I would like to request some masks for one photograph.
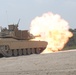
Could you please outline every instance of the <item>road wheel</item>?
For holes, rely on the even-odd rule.
[[[14,56],[17,56],[18,54],[17,50],[14,50]]]
[[[23,49],[23,55],[26,55],[27,54],[26,49]]]
[[[12,50],[8,50],[8,56],[12,56],[13,54]]]
[[[32,54],[35,54],[35,49],[32,49]]]
[[[40,51],[37,47],[36,50],[36,54],[40,54]]]
[[[19,56],[23,55],[22,54],[22,50],[21,49],[17,50],[19,51]]]
[[[27,54],[30,55],[32,51],[29,49],[31,48],[27,49]]]

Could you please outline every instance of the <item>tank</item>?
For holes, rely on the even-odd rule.
[[[31,34],[30,34],[28,30],[20,30],[18,29],[18,25],[16,24],[11,24],[13,25],[8,25],[8,28],[1,28],[0,33],[0,57],[4,56],[5,57],[17,56],[26,55],[35,54],[39,54],[46,48],[47,44],[47,42],[43,41],[38,41],[30,40],[34,38],[35,37]]]

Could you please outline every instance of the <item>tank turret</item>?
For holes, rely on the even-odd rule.
[[[34,37],[27,31],[29,30],[20,30],[18,29],[18,25],[13,25],[15,24],[11,25],[8,25],[8,29],[6,28],[1,29],[0,36],[0,38],[13,38],[19,40],[28,40]]]

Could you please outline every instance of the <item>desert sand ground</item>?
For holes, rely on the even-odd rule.
[[[0,58],[0,75],[76,75],[76,50],[73,50],[69,51],[65,51],[53,53],[46,54],[42,54],[34,55],[36,54],[25,56],[11,57],[7,58],[3,57],[4,58]]]

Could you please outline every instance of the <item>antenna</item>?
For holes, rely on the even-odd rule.
[[[20,20],[19,18],[17,25],[19,25]]]
[[[19,18],[17,25],[17,27],[18,27],[20,20]]]

